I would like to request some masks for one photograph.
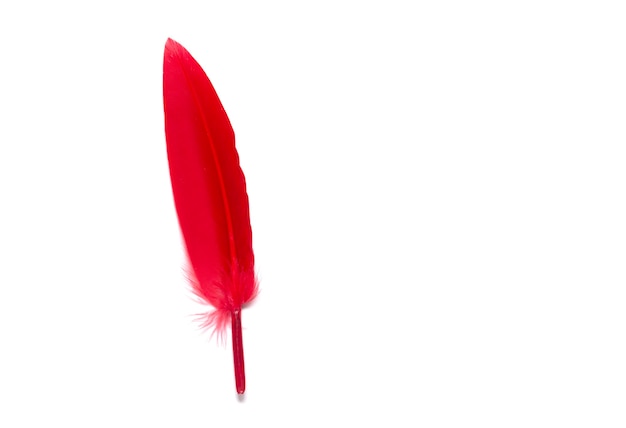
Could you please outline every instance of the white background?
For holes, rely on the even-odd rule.
[[[622,427],[626,425],[626,167],[626,12],[620,1],[541,1],[515,2],[481,1],[316,1],[26,2],[4,1],[0,7],[0,427],[296,427],[300,426],[453,427]],[[261,294],[243,316],[248,388],[244,402],[236,398],[230,348],[216,345],[191,320],[202,309],[190,299],[182,270],[183,254],[170,189],[163,131],[161,80],[163,47],[168,36],[178,40],[196,57],[214,83],[235,128],[242,165],[247,176]]]

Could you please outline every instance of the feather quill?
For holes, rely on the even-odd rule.
[[[189,263],[189,278],[194,294],[215,309],[205,315],[203,324],[222,335],[230,321],[231,326],[236,387],[238,394],[245,392],[245,380],[241,320],[242,307],[256,297],[257,285],[254,270],[254,259],[246,182],[240,166],[233,129],[213,86],[202,68],[183,46],[169,38],[165,44],[163,74],[163,92],[166,142],[171,181],[175,205]]]

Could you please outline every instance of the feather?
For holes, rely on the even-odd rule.
[[[189,263],[189,277],[193,292],[204,302],[215,308],[204,317],[203,325],[222,335],[230,320],[231,327],[236,386],[238,394],[245,392],[245,380],[241,320],[241,308],[255,298],[257,292],[248,199],[245,178],[240,166],[233,129],[213,86],[202,68],[183,46],[169,38],[165,44],[163,75],[163,92],[166,142],[171,181],[175,205]]]

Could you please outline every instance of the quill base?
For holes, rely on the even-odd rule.
[[[231,313],[232,327],[232,333],[233,353],[235,377],[237,393],[242,395],[245,391],[245,374],[244,361],[243,346],[241,320],[241,309],[237,309]]]

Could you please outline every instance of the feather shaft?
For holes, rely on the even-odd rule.
[[[232,338],[233,352],[236,387],[238,393],[243,394],[245,390],[245,373],[244,362],[243,345],[241,321],[241,310],[236,310],[231,314],[232,326]]]

